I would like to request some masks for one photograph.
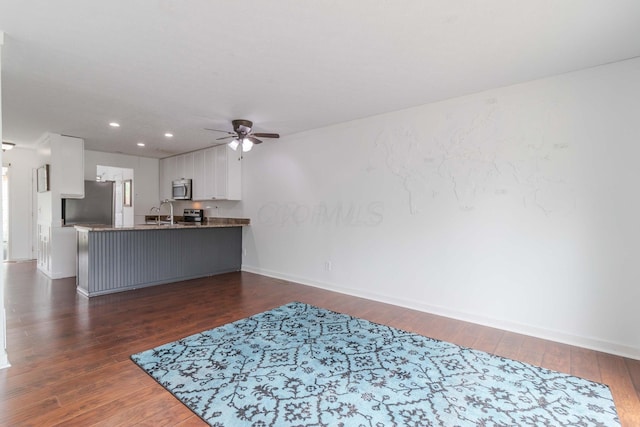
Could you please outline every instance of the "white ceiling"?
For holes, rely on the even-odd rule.
[[[254,120],[254,131],[289,134],[493,88],[640,56],[640,0],[309,0],[0,0],[0,30],[5,32],[2,62],[2,98],[4,140],[31,146],[44,131],[83,137],[87,149],[152,157],[160,157],[210,146],[220,134],[204,131],[204,126],[231,130],[230,120],[240,118]],[[122,123],[119,129],[109,128],[110,120]],[[171,141],[162,136],[168,130],[176,135]],[[139,140],[147,144],[143,149],[135,145]]]

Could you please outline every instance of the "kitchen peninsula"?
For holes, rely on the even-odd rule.
[[[249,219],[227,218],[211,218],[206,222],[196,225],[172,224],[147,224],[128,227],[77,225],[77,288],[78,292],[89,297],[229,272],[240,270],[242,253],[242,226],[249,225]]]

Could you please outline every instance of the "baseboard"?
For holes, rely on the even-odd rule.
[[[58,272],[54,272],[47,270],[43,267],[37,266],[37,270],[41,272],[51,279],[60,279],[64,278],[75,277],[75,272],[73,273]]]
[[[638,360],[640,360],[640,349],[624,345],[586,337],[567,334],[561,331],[544,329],[533,326],[502,320],[489,318],[470,313],[462,312],[439,306],[418,303],[415,301],[388,295],[354,289],[312,279],[288,274],[266,269],[243,265],[241,270],[248,272],[302,284],[353,296],[424,312],[450,318],[530,336],[561,343]]]
[[[11,363],[10,365],[8,358],[8,356],[5,351],[4,354],[0,354],[0,370],[11,367]]]

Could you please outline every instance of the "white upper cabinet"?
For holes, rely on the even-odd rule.
[[[219,146],[167,158],[160,160],[160,189],[161,199],[171,198],[171,181],[183,178],[192,179],[192,200],[241,200],[241,162],[239,158],[239,153],[233,151],[226,145]]]
[[[192,196],[193,200],[202,200],[206,199],[207,191],[204,184],[205,182],[205,149],[200,151],[194,152],[194,170],[192,180]]]
[[[207,166],[205,178],[206,182],[205,183],[207,190],[207,199],[224,199],[226,195],[225,186],[226,181],[224,171],[224,165],[218,165],[218,147],[217,147],[206,150],[205,155]]]
[[[172,181],[176,179],[176,164],[177,162],[176,157],[171,157],[160,160],[160,181],[159,185],[160,189],[160,200],[172,199],[172,190],[171,185]]]
[[[188,178],[183,175],[184,169],[184,156],[180,155],[181,156],[175,156],[173,157],[174,165],[174,171],[172,179],[173,180],[184,178]]]
[[[52,134],[48,136],[48,141],[50,148],[50,185],[52,190],[59,194],[60,198],[84,198],[84,139]]]
[[[216,147],[216,175],[218,186],[218,191],[224,193],[224,199],[231,200],[241,200],[241,153],[238,151],[234,151],[226,145]]]
[[[193,179],[194,173],[194,152],[188,153],[181,156],[182,160],[181,167],[179,171],[180,176],[176,179],[186,178],[184,179]]]
[[[188,153],[183,155],[175,156],[173,158],[175,162],[175,167],[174,176],[173,180],[178,179],[193,179],[194,169],[194,153]]]

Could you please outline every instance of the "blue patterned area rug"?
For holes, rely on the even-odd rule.
[[[579,378],[481,352],[301,303],[291,303],[281,307],[133,355],[132,360],[211,426],[368,426],[617,426],[619,422],[612,397],[607,386]]]

